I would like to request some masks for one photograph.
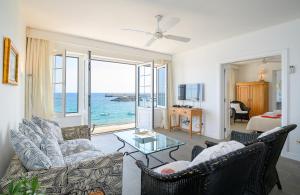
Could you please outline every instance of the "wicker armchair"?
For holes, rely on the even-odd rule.
[[[62,194],[69,194],[86,195],[90,193],[90,192],[101,191],[107,195],[118,195],[122,193],[122,180],[123,158],[123,154],[118,152],[86,159],[71,165],[67,165],[63,167],[54,167],[49,169],[32,171],[27,171],[16,155],[12,158],[8,168],[3,178],[1,178],[0,183],[1,190],[6,191],[9,186],[9,183],[13,180],[17,180],[21,178],[31,178],[36,176],[41,184],[41,189],[47,194],[55,195]],[[90,129],[86,126],[78,126],[76,127],[72,127],[62,128],[62,133],[65,140],[80,139],[90,139]]]
[[[234,121],[235,123],[236,119],[240,119],[242,122],[243,118],[245,120],[249,120],[250,118],[250,111],[251,109],[246,106],[243,102],[239,101],[232,101],[229,103],[233,104],[231,103],[239,104],[242,111],[247,111],[247,113],[237,113],[235,109],[233,108],[231,108],[232,114]]]
[[[136,164],[141,170],[141,194],[146,195],[177,195],[188,194],[195,195],[193,194],[217,195],[221,194],[226,195],[239,195],[244,193],[249,176],[253,169],[256,169],[256,163],[254,162],[261,160],[264,152],[265,147],[263,143],[257,143],[210,161],[197,165],[176,173],[168,175],[163,175],[155,172],[144,165],[142,161],[137,161]],[[192,156],[195,157],[195,154],[203,149],[198,146],[193,149]]]
[[[235,140],[245,144],[246,145],[250,145],[259,142],[265,143],[266,147],[266,153],[263,161],[262,168],[262,173],[259,177],[253,176],[250,183],[248,187],[248,194],[268,194],[272,190],[275,185],[281,190],[282,188],[276,168],[276,165],[287,137],[290,131],[294,130],[298,126],[294,124],[292,125],[284,126],[281,130],[269,135],[259,138],[257,137],[261,134],[255,133],[245,133],[233,131],[231,134],[231,140]],[[206,141],[206,145],[209,147],[214,145],[217,143]]]

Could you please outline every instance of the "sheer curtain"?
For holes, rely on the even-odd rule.
[[[35,115],[46,118],[51,118],[53,115],[53,100],[52,77],[52,69],[50,63],[50,55],[49,42],[45,40],[38,39],[32,38],[27,38],[26,63],[26,97],[25,114],[26,118],[31,118],[32,115]]]
[[[156,60],[155,59],[154,64],[158,66],[163,65],[167,65],[167,70],[168,70],[167,74],[168,82],[167,90],[168,104],[165,109],[161,109],[163,110],[163,120],[160,128],[169,129],[169,109],[173,104],[173,89],[172,80],[173,82],[172,75],[172,62],[169,60]]]

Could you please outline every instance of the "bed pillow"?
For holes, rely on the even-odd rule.
[[[242,143],[235,141],[230,141],[226,142],[222,142],[216,145],[205,149],[195,157],[193,161],[189,164],[189,167],[191,167],[207,161],[209,161],[217,158],[232,152],[245,147]]]
[[[57,141],[54,137],[47,137],[45,136],[42,140],[41,145],[41,149],[44,154],[49,158],[51,162],[53,167],[61,167],[65,165],[64,159],[62,153],[60,149],[60,147]]]
[[[282,127],[276,127],[272,129],[263,133],[258,136],[258,139],[266,136],[276,132],[282,130]]]
[[[171,174],[187,169],[190,163],[189,161],[174,161],[176,162],[172,162],[159,167],[155,169],[154,168],[154,172],[156,172],[162,174]]]
[[[10,134],[12,146],[18,157],[26,169],[32,171],[30,170],[34,170],[49,169],[52,165],[50,159],[33,143],[30,139],[17,130],[11,130]]]
[[[57,140],[59,144],[62,144],[64,142],[61,129],[59,125],[56,122],[48,120],[35,116],[32,117],[33,122],[37,124],[42,130],[44,134],[53,134]]]

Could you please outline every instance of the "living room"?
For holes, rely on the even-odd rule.
[[[297,85],[300,81],[299,64],[300,3],[296,0],[282,1],[239,1],[231,0],[227,3],[198,1],[108,1],[74,1],[2,0],[0,4],[1,56],[3,67],[0,72],[3,81],[0,85],[1,102],[0,123],[0,167],[1,189],[6,192],[8,186],[12,181],[17,182],[24,177],[31,179],[35,176],[41,185],[40,190],[47,194],[156,194],[197,194],[206,193],[203,184],[209,179],[215,179],[210,174],[221,174],[236,163],[241,164],[237,168],[249,173],[248,177],[233,173],[225,176],[237,179],[227,183],[225,178],[216,181],[207,188],[210,194],[242,194],[251,189],[249,185],[250,173],[254,173],[255,166],[249,166],[246,161],[270,168],[270,175],[261,170],[265,175],[259,180],[263,185],[255,188],[257,194],[299,194],[300,190],[296,181],[300,179],[300,133],[298,125],[300,116],[298,99],[300,95]],[[282,88],[281,128],[272,128],[262,136],[260,131],[245,132],[252,136],[254,143],[249,145],[235,137],[241,137],[240,132],[224,133],[225,122],[224,115],[224,64],[261,58],[280,55]],[[111,132],[91,135],[93,130],[92,110],[89,97],[92,97],[90,63],[96,59],[100,61],[136,65],[135,83],[134,100],[128,100],[127,91],[112,91],[124,93],[110,97],[109,91],[104,91],[111,105],[114,103],[123,109],[128,101],[134,110],[124,110],[122,117],[129,118],[133,127]],[[41,169],[23,156],[21,138],[27,137],[33,136],[27,143],[38,145],[38,151],[47,159]],[[40,145],[55,144],[60,148],[60,166],[53,166],[52,158],[45,156],[47,148]],[[205,163],[205,153],[218,147],[231,148],[224,155],[232,160],[227,162],[221,157],[212,158],[212,153]],[[67,84],[68,78],[72,84],[70,93],[76,93],[76,112],[72,111],[68,112]],[[67,66],[68,57],[76,57],[78,68],[76,73],[68,77]],[[265,145],[272,146],[273,142],[277,144],[271,156],[277,159],[269,163],[264,153]],[[222,169],[205,170],[204,166],[210,166],[214,162],[222,162]],[[113,112],[97,111],[100,119],[113,117]],[[61,108],[61,112],[55,112],[53,98],[55,94]],[[53,65],[53,56],[61,56],[61,64]],[[166,162],[174,162],[183,166],[178,170],[176,165],[168,167]],[[72,143],[74,151],[70,153],[67,143]],[[45,134],[50,137],[54,135],[56,142],[45,138]],[[76,140],[66,140],[85,137],[84,141]],[[207,177],[199,177],[200,172],[206,173]],[[211,142],[223,142],[213,147]],[[236,190],[231,192],[230,186],[237,186]],[[259,158],[266,158],[265,163],[260,162]],[[189,171],[193,177],[184,177]],[[90,176],[79,174],[83,170]],[[26,135],[19,135],[18,128]],[[272,181],[266,181],[266,177],[270,177]],[[113,103],[111,99],[120,98]],[[54,129],[55,133],[46,134]],[[52,75],[59,79],[54,81]]]

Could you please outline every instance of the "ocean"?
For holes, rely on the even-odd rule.
[[[92,124],[101,125],[113,125],[118,124],[135,123],[135,101],[121,102],[123,101],[110,101],[117,97],[105,97],[105,93],[91,93],[91,118]],[[76,93],[66,93],[66,112],[68,113],[77,112],[78,107],[77,104],[77,98],[78,98]],[[62,95],[60,93],[56,93],[54,98],[55,112],[61,112],[62,109],[61,102]]]

